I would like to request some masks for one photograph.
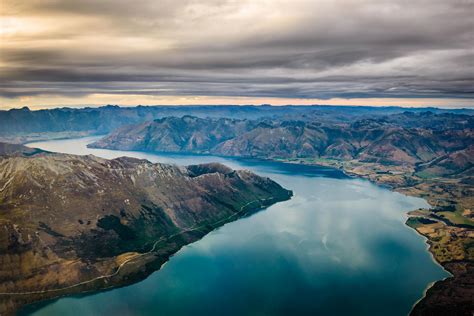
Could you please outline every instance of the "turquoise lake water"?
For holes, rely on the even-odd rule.
[[[364,180],[348,178],[339,171],[326,168],[257,161],[230,159],[208,156],[156,154],[95,149],[90,149],[85,146],[97,138],[90,138],[37,142],[28,145],[47,150],[81,155],[90,154],[106,158],[131,156],[157,162],[171,163],[183,165],[217,161],[238,169],[249,169],[261,175],[270,177],[295,193],[291,200],[276,204],[256,214],[225,225],[196,242],[181,249],[162,268],[141,282],[125,287],[80,297],[66,297],[23,311],[37,316],[54,315],[317,315],[406,315],[430,283],[448,276],[447,272],[432,260],[423,238],[404,224],[407,211],[428,206],[424,200],[395,193]]]

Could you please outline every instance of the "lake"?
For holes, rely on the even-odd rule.
[[[106,158],[131,156],[157,162],[171,163],[183,165],[218,161],[237,169],[249,169],[260,175],[267,176],[294,192],[292,200],[276,204],[251,216],[227,224],[212,232],[200,240],[181,249],[161,269],[142,281],[125,287],[80,297],[64,297],[24,312],[36,315],[231,315],[406,315],[431,282],[445,278],[449,274],[433,261],[423,238],[404,224],[407,211],[429,206],[424,200],[389,191],[364,180],[348,178],[339,171],[327,168],[206,156],[161,154],[93,149],[85,146],[98,138],[85,138],[32,143],[28,145],[52,151],[83,155],[90,154]]]

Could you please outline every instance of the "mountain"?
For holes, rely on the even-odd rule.
[[[229,119],[204,119],[186,116],[181,118],[170,117],[123,128],[90,145],[91,147],[127,150],[208,153],[225,156],[267,158],[326,158],[348,160],[355,159],[365,162],[373,162],[392,165],[414,165],[418,163],[428,162],[440,156],[466,149],[472,143],[474,122],[470,116],[446,114],[437,115],[430,113],[412,114],[403,114],[375,119],[363,119],[350,123],[326,123],[307,121],[263,120],[254,121]],[[430,127],[426,120],[433,120],[435,129]],[[422,127],[412,127],[417,120]],[[441,121],[447,128],[440,128]],[[404,121],[401,117],[408,117]]]
[[[292,193],[271,180],[244,170],[235,171],[223,165],[215,163],[182,167],[123,157],[111,160],[102,159],[94,156],[80,156],[43,152],[22,146],[1,144],[3,151],[0,157],[0,259],[0,314],[11,313],[22,305],[67,294],[98,290],[130,283],[143,278],[161,266],[169,257],[183,246],[200,238],[215,228],[250,213],[277,202],[289,199]]]
[[[427,177],[431,178],[436,177],[474,177],[474,144],[464,149],[440,156],[426,163],[417,165],[416,170],[416,174],[422,177]]]
[[[170,117],[156,120],[136,125],[131,125],[120,128],[109,136],[102,146],[107,146],[110,148],[121,148],[125,150],[146,150],[151,151],[160,148],[161,151],[174,152],[208,152],[213,147],[222,142],[244,133],[253,128],[253,123],[246,120],[239,120],[224,118],[215,119],[211,118],[204,119],[196,117],[184,116],[180,118]],[[98,141],[95,146],[101,146],[102,142]]]
[[[45,152],[42,150],[25,146],[17,144],[3,143],[0,142],[0,156],[14,155],[27,156],[42,152]]]

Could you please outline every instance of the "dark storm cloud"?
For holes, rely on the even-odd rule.
[[[394,97],[401,98],[472,98],[474,91],[474,2],[466,0],[452,1],[230,1],[70,1],[7,1],[1,17],[4,28],[2,40],[0,96],[11,97],[44,94],[78,96],[100,93],[115,94],[206,96],[231,96],[323,99],[338,98]]]

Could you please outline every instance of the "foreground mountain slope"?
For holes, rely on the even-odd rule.
[[[43,150],[35,148],[30,148],[22,145],[16,144],[4,143],[0,142],[0,156],[12,155],[23,156],[27,156],[42,152],[44,152]]]
[[[110,160],[89,156],[79,156],[41,152],[31,154],[31,149],[19,145],[17,151],[9,150],[0,159],[0,314],[9,313],[23,304],[67,294],[100,289],[126,284],[142,278],[155,270],[182,246],[198,239],[218,226],[264,207],[291,197],[291,193],[269,179],[260,177],[248,171],[235,171],[223,165],[211,164],[183,167],[161,164],[126,157]]]

